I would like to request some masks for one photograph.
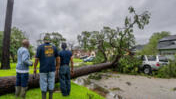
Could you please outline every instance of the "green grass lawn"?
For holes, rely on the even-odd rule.
[[[73,60],[75,64],[76,63],[83,62],[83,60],[78,58],[74,58]]]
[[[66,97],[64,97],[62,96],[60,91],[58,91],[54,92],[53,99],[105,99],[105,98],[89,90],[85,87],[80,86],[76,84],[72,83],[71,86],[71,92],[70,96]],[[27,90],[26,99],[41,99],[41,92],[39,88],[35,88],[37,89],[32,89],[28,91]],[[1,96],[0,95],[0,99],[15,99],[15,94],[13,93],[14,94],[9,94]],[[56,84],[56,88],[60,87],[59,86],[59,84]],[[47,95],[48,97],[48,94]]]

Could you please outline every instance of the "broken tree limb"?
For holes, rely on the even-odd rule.
[[[103,63],[101,64],[92,65],[88,66],[84,66],[79,68],[75,68],[74,71],[74,75],[71,76],[71,78],[74,78],[85,75],[96,72],[112,67],[112,63]],[[0,77],[0,95],[2,95],[15,92],[15,86],[16,80],[16,76],[12,76],[8,77]],[[34,88],[38,88],[39,86],[39,75],[38,73],[34,79],[34,75],[30,75],[29,78],[28,88],[30,89]],[[59,80],[58,77],[56,77],[56,84]]]
[[[96,72],[109,68],[112,66],[112,63],[101,63],[103,64],[98,64],[94,65],[86,66],[81,67],[74,70],[74,75],[71,77],[74,78],[85,75]]]

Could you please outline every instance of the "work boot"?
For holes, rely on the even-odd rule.
[[[46,92],[42,92],[42,99],[46,99]]]
[[[21,87],[21,91],[20,96],[23,98],[21,99],[25,99],[26,95],[27,87]]]
[[[21,86],[16,86],[15,88],[15,92],[16,98],[20,96],[21,88]]]
[[[53,99],[53,91],[49,91],[49,99]]]

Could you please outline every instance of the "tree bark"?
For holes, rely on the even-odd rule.
[[[8,0],[7,3],[6,17],[5,21],[5,25],[3,38],[3,42],[2,55],[1,65],[1,69],[10,69],[10,39],[11,31],[12,17],[13,8],[14,0]]]
[[[81,68],[75,68],[74,71],[74,75],[71,75],[71,78],[74,78],[85,75],[96,72],[112,67],[112,63],[104,63],[100,64],[94,65],[79,67]],[[1,77],[0,80],[0,95],[3,95],[9,93],[15,92],[15,88],[16,78],[15,76],[10,76],[12,77]],[[35,79],[34,76],[35,75],[30,75],[29,78],[28,88],[30,89],[33,88],[38,88],[39,86],[39,75],[36,75]],[[60,81],[59,80],[57,76],[56,78],[56,82]]]

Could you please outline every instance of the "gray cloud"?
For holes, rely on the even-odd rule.
[[[144,30],[135,30],[135,35],[137,43],[146,43],[151,35],[155,32],[166,31],[171,31],[172,34],[174,34],[176,30],[176,15],[173,10],[176,9],[176,1],[174,0],[117,0],[15,0],[13,18],[13,26],[18,27],[23,30],[28,34],[30,39],[33,43],[39,38],[39,34],[43,32],[49,32],[56,31],[60,33],[69,40],[76,40],[77,35],[83,31],[87,31],[100,30],[104,26],[109,26],[114,28],[118,26],[122,26],[124,18],[128,13],[128,7],[133,6],[139,13],[146,10],[150,11],[152,15],[150,23]],[[4,24],[5,10],[6,4],[6,0],[0,0],[0,30],[3,30]]]

